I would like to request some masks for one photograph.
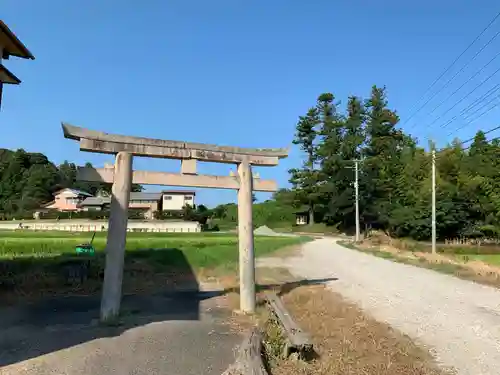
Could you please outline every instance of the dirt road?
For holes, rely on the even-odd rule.
[[[267,258],[259,260],[258,264],[271,267],[284,266],[296,276],[309,279],[332,278],[337,279],[328,283],[328,287],[354,302],[376,319],[387,323],[429,348],[443,367],[454,367],[459,375],[491,375],[500,374],[500,290],[470,282],[429,270],[393,262],[339,246],[333,239],[319,239],[304,245],[300,254],[290,258]]]

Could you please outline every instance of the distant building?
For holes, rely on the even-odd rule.
[[[195,197],[196,193],[195,191],[179,190],[166,190],[162,192],[162,211],[179,211],[183,209],[183,207],[188,205],[195,208]]]
[[[153,219],[153,213],[158,210],[161,203],[162,193],[153,193],[133,192],[130,193],[129,208],[131,210],[136,210],[142,212],[145,219]],[[85,211],[95,210],[96,211],[100,211],[108,208],[111,202],[111,197],[99,196],[97,197],[88,197],[80,204],[80,208]]]
[[[143,211],[145,219],[153,219],[154,212],[160,210],[160,207],[162,199],[162,193],[153,193],[135,192],[130,194],[129,206],[129,210],[134,210]]]
[[[305,225],[309,224],[309,212],[307,211],[297,211],[299,212],[295,212],[296,221],[296,225]]]
[[[42,206],[42,208],[47,210],[70,211],[80,211],[79,205],[87,198],[93,196],[86,192],[79,190],[66,188],[58,191],[54,193],[54,200]]]
[[[171,190],[172,191],[155,192],[151,193],[147,192],[134,192],[130,193],[129,210],[136,210],[142,213],[145,219],[154,219],[154,211],[181,211],[185,205],[195,206],[195,191]],[[69,212],[86,211],[100,211],[109,209],[111,202],[111,197],[105,194],[101,194],[95,196],[83,191],[72,189],[62,189],[54,194],[55,200],[43,205],[39,211],[44,212],[51,210],[65,211]]]

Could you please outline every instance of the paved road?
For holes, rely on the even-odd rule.
[[[378,320],[386,322],[428,347],[440,363],[445,367],[454,367],[459,375],[500,375],[500,290],[456,278],[429,270],[392,262],[340,246],[331,239],[321,239],[306,244],[300,255],[285,260],[269,258],[261,260],[257,264],[272,266],[286,266],[295,275],[306,279],[338,278],[328,283],[328,287],[354,302]]]
[[[117,374],[220,375],[234,360],[234,348],[240,343],[240,337],[227,322],[229,312],[215,305],[211,293],[195,292],[180,292],[140,298],[124,298],[123,307],[130,314],[124,317],[124,326],[104,328],[91,319],[98,316],[98,310],[89,306],[98,306],[93,299],[72,298],[67,301],[60,299],[46,302],[42,305],[16,309],[10,312],[3,309],[0,314],[3,319],[0,323],[0,375],[94,375]]]

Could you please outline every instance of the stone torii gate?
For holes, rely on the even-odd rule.
[[[252,176],[252,165],[261,166],[277,166],[279,159],[288,157],[288,149],[260,149],[223,146],[118,135],[95,131],[62,123],[65,138],[76,140],[80,142],[80,150],[99,153],[116,154],[114,168],[79,168],[77,178],[80,180],[112,183],[112,195],[106,249],[106,262],[101,305],[101,320],[107,320],[119,314],[121,300],[123,271],[128,217],[127,213],[132,183],[158,185],[231,189],[238,190],[238,222],[240,289],[240,310],[252,314],[255,310],[255,279],[254,246],[252,211],[252,191],[275,192],[278,184],[272,180],[262,180]],[[132,171],[132,156],[138,156],[181,160],[181,174],[145,171]],[[217,176],[197,174],[196,166],[197,160],[237,165],[237,176]]]

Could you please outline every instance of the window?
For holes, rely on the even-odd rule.
[[[194,198],[191,196],[185,196],[185,200],[191,200]]]
[[[164,195],[164,200],[172,200],[172,196],[166,195],[165,197]]]

